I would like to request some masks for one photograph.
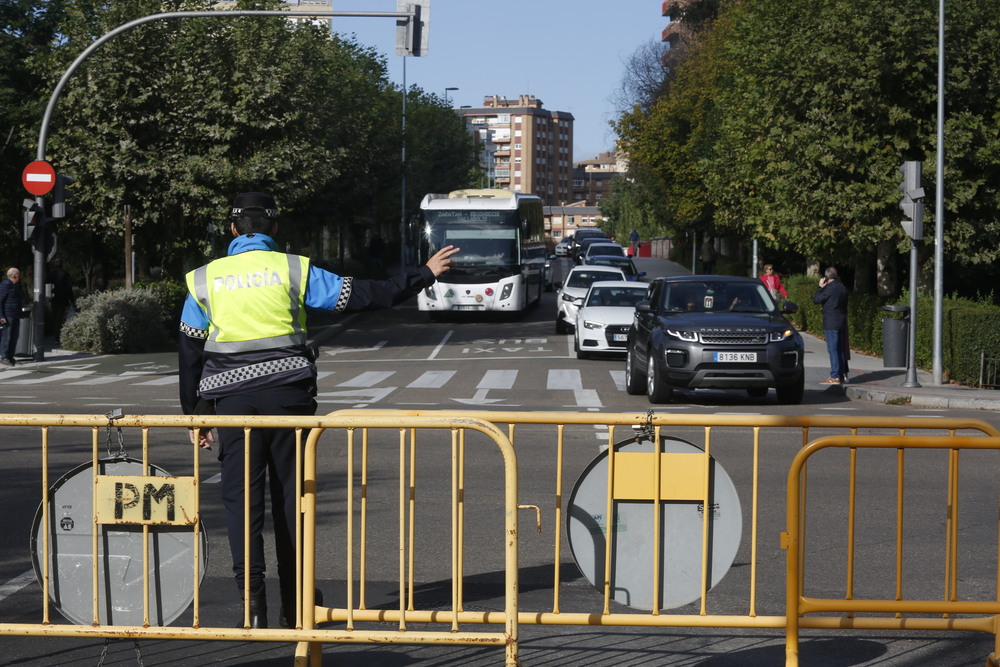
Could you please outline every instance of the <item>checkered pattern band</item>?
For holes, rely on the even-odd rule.
[[[353,277],[344,277],[338,300],[334,308],[334,312],[341,312],[345,310],[351,295],[353,281]]]
[[[208,329],[202,329],[193,327],[181,321],[180,326],[180,332],[184,335],[190,338],[205,340],[207,339],[209,333]]]
[[[200,392],[204,394],[213,390],[247,381],[253,379],[284,372],[309,367],[312,363],[304,357],[287,357],[280,359],[258,363],[227,371],[203,378],[199,385]]]

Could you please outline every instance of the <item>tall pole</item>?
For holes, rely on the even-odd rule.
[[[943,384],[942,327],[944,290],[943,286],[944,210],[944,155],[945,149],[944,136],[945,82],[945,35],[944,31],[945,17],[945,0],[939,0],[938,55],[937,141],[936,152],[935,241],[934,258],[935,262],[934,287],[933,340],[932,362],[933,366],[933,384]]]
[[[917,297],[917,283],[918,259],[917,240],[911,238],[910,261],[910,318],[908,330],[908,343],[907,366],[903,387],[912,388],[921,387],[917,379],[916,368],[916,351]]]
[[[445,90],[444,99],[446,107],[448,104],[449,98],[449,94],[448,96],[449,91],[455,91],[460,89],[457,87],[446,87]]]
[[[403,56],[402,81],[402,126],[401,181],[401,207],[400,230],[400,271],[405,273],[406,263],[406,173],[407,169],[406,160],[406,112],[407,104],[406,71],[406,56]]]

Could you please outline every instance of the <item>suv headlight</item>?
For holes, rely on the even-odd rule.
[[[605,323],[597,321],[588,320],[584,320],[583,323],[584,328],[589,329],[596,330],[605,328]]]
[[[771,332],[769,336],[769,342],[780,342],[790,337],[794,334],[794,329],[789,328],[782,331]]]
[[[697,335],[695,332],[676,330],[666,330],[666,333],[671,336],[680,340],[691,342],[697,342]]]
[[[564,293],[561,297],[563,301],[574,303],[578,301],[578,298],[573,296],[569,294]]]

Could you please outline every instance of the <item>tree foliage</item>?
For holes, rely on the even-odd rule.
[[[131,215],[140,258],[174,276],[226,248],[226,208],[235,192],[254,190],[273,192],[282,211],[282,242],[317,259],[342,258],[353,251],[346,228],[376,226],[399,220],[400,92],[387,79],[385,57],[352,39],[335,36],[308,21],[293,21],[285,18],[235,16],[231,18],[173,17],[140,25],[113,38],[94,51],[69,80],[54,114],[47,151],[57,169],[76,176],[75,215],[60,226],[60,247],[102,255],[104,263],[117,264],[114,254],[102,251],[122,248],[123,220]],[[161,12],[218,8],[206,0],[74,0],[58,25],[59,40],[50,53],[40,53],[34,62],[51,88],[73,59],[95,39],[136,18]],[[451,157],[458,166],[430,172],[445,180],[467,172],[474,155],[460,123],[441,120],[451,112],[439,105],[426,131],[415,121],[422,144],[412,140],[408,150],[415,160],[434,153],[439,167]],[[281,0],[236,3],[243,9],[281,9]],[[416,92],[413,105],[435,107],[436,98]]]
[[[675,72],[663,95],[648,109],[636,108],[620,117],[618,127],[633,161],[650,167],[662,182],[669,222],[751,238],[825,262],[874,263],[874,246],[889,241],[903,251],[909,246],[900,225],[898,166],[905,160],[923,160],[928,243],[933,240],[937,75],[937,3],[929,0],[870,3],[859,0],[749,0],[726,4],[719,19]],[[987,265],[1000,258],[998,129],[1000,44],[1000,16],[989,0],[949,0],[946,26],[945,253],[954,266]]]

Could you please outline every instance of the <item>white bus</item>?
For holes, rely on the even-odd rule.
[[[453,258],[453,266],[437,282],[419,293],[418,308],[431,314],[461,311],[484,312],[518,312],[539,301],[544,287],[545,258],[543,209],[540,197],[494,189],[468,189],[442,194],[428,194],[422,199],[419,225],[420,263],[424,263],[429,255],[444,246],[453,245],[462,249]]]

